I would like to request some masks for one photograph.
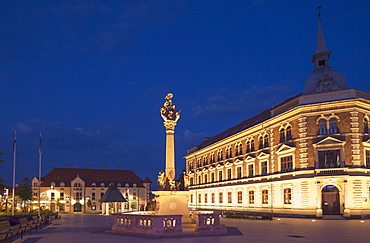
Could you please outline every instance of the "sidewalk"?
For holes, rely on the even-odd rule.
[[[119,234],[105,233],[104,230],[109,229],[112,224],[112,220],[111,216],[80,214],[62,214],[62,218],[54,220],[49,226],[31,234],[27,234],[21,239],[14,240],[17,243],[70,243],[82,243],[107,242],[111,243],[120,242],[133,242],[137,243],[146,242],[176,243],[191,242],[214,243],[223,242],[227,243],[248,242],[324,242],[370,242],[370,220],[365,220],[362,224],[360,220],[323,220],[301,219],[284,218],[271,220],[254,220],[232,219],[222,218],[220,222],[228,227],[229,234],[224,236],[208,236],[186,237],[152,238]]]

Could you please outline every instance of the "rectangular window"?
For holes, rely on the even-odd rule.
[[[208,195],[209,194],[205,193],[204,198],[204,203],[207,204],[208,202]]]
[[[267,161],[263,162],[261,162],[261,175],[267,175]]]
[[[93,192],[92,195],[92,200],[95,200],[96,199],[95,192]]]
[[[213,171],[211,174],[211,182],[214,182],[215,180],[215,173]]]
[[[215,193],[212,193],[211,196],[211,203],[214,204],[215,202]]]
[[[228,192],[228,203],[231,204],[232,202],[232,192]]]
[[[284,204],[291,204],[291,189],[289,188],[285,188],[284,191]]]
[[[137,198],[137,193],[135,191],[133,194],[133,199],[136,200]]]
[[[101,192],[101,199],[103,197],[104,193],[105,192]],[[126,200],[128,197],[128,195],[126,195]]]
[[[60,194],[60,200],[64,200],[64,193],[62,191]]]
[[[268,190],[262,190],[262,204],[268,204]]]
[[[366,168],[370,168],[370,150],[366,150]]]
[[[222,171],[219,171],[219,181],[222,181],[223,180],[222,175]]]
[[[253,164],[249,164],[248,167],[248,175],[249,177],[253,177],[254,175],[254,173]]]
[[[206,173],[204,176],[204,183],[208,183],[208,175]]]
[[[202,194],[198,194],[198,202],[200,205],[201,201]]]
[[[193,203],[193,195],[191,193],[190,198],[190,203]]]
[[[330,151],[319,151],[319,168],[337,168],[341,167],[340,151],[338,150],[332,150]]]
[[[254,191],[252,190],[250,191],[249,192],[249,202],[250,204],[254,204]]]
[[[238,195],[237,193],[238,197],[238,204],[242,204],[242,191],[238,191]]]
[[[81,200],[82,198],[82,192],[75,192],[75,200]]]
[[[292,156],[288,156],[286,157],[282,157],[281,160],[281,171],[284,172],[292,171],[293,169],[293,165]]]
[[[227,171],[227,179],[230,180],[232,179],[232,171],[233,170],[229,169]]]
[[[238,179],[242,178],[242,167],[237,167],[237,177]]]

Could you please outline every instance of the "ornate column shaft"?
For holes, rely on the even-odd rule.
[[[174,134],[174,130],[176,123],[175,121],[169,120],[164,122],[164,126],[166,127],[166,164],[165,173],[168,180],[173,181],[175,178],[175,159]]]

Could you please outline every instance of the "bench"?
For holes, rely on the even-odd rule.
[[[18,220],[20,224],[20,227],[23,231],[24,232],[28,229],[30,230],[30,234],[31,234],[31,230],[34,228],[35,228],[37,232],[37,224],[33,223],[33,220],[29,221],[28,222],[27,218],[22,218],[18,219]],[[23,232],[21,235],[21,239],[23,236]]]
[[[8,220],[4,220],[6,221],[0,221],[0,240],[3,240],[8,238],[9,235],[10,237],[10,242],[12,242],[13,235],[15,235],[19,233],[22,233],[22,230],[20,229],[20,225],[18,225],[12,228]]]

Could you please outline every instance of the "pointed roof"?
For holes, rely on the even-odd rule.
[[[108,189],[103,196],[99,201],[100,202],[127,202],[127,200],[125,199],[120,191],[115,185],[111,184]]]
[[[321,25],[321,18],[319,18],[318,21],[318,32],[316,44],[316,51],[315,53],[327,52],[328,51],[326,45],[325,39],[323,33]]]
[[[148,177],[148,176],[144,179],[143,183],[152,183],[152,182]]]
[[[331,52],[327,48],[321,24],[320,12],[319,14],[318,23],[318,32],[316,42],[316,48],[315,52],[312,56],[311,62],[314,63],[314,68],[313,72],[307,79],[305,83],[303,95],[335,91],[348,89],[347,81],[344,75],[338,71],[331,69],[331,66],[329,66],[329,60]]]

